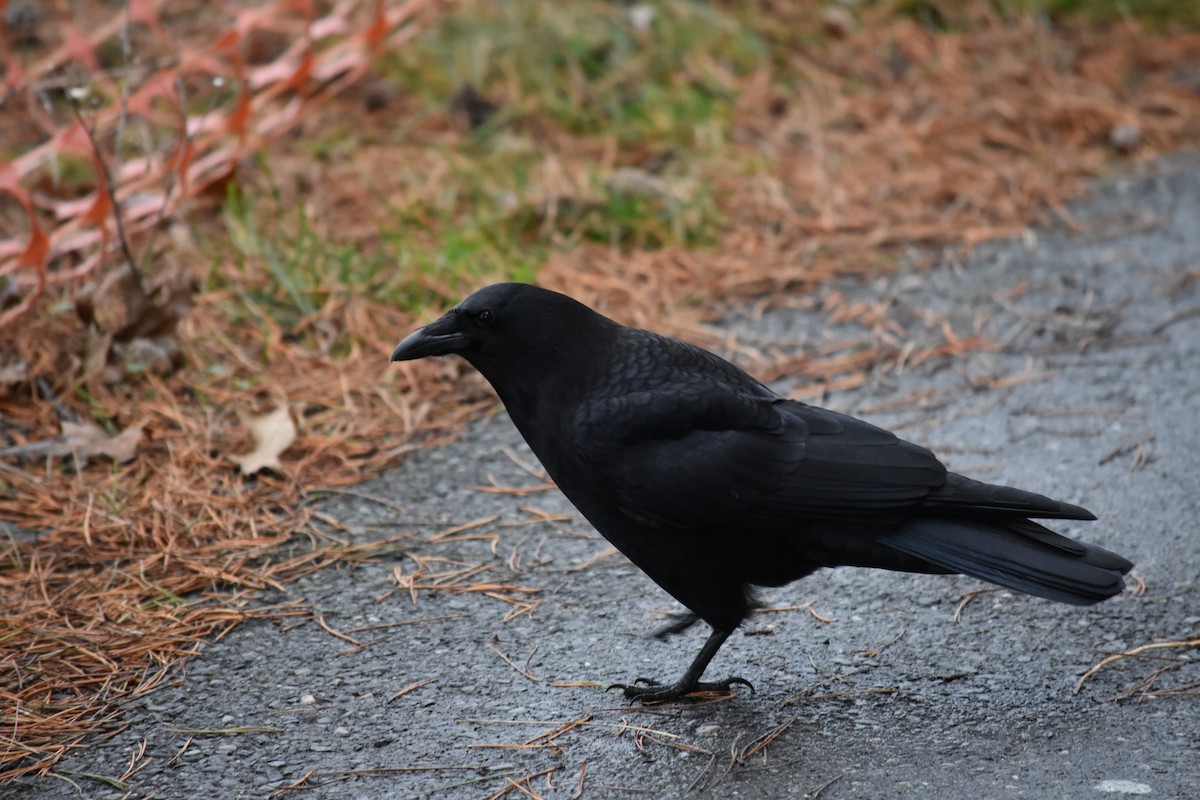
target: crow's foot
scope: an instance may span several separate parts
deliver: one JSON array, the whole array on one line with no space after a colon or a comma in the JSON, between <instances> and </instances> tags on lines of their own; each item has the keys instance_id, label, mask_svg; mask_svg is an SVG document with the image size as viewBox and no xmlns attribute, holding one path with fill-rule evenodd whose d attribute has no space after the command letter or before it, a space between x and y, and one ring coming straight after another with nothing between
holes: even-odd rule
<instances>
[{"instance_id":1,"label":"crow's foot","mask_svg":"<svg viewBox=\"0 0 1200 800\"><path fill-rule=\"evenodd\" d=\"M746 686L753 694L754 688L750 682L741 677L730 677L718 682L681 682L673 684L662 684L647 678L637 678L633 684L615 684L608 687L610 689L621 689L627 699L636 700L643 702L669 702L683 699L696 694L711 692L729 693L736 684Z\"/></svg>"}]
</instances>

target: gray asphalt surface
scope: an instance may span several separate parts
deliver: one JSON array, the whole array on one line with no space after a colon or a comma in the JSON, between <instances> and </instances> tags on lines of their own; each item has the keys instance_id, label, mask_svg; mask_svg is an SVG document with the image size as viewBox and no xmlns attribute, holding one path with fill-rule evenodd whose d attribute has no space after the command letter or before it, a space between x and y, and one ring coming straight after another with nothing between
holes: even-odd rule
<instances>
[{"instance_id":1,"label":"gray asphalt surface","mask_svg":"<svg viewBox=\"0 0 1200 800\"><path fill-rule=\"evenodd\" d=\"M673 602L617 555L552 490L518 496L474 490L475 485L529 486L539 482L505 452L533 461L502 412L471 429L458 444L423 453L322 508L360 542L405 534L425 561L426 577L481 565L482 571L455 580L476 591L402 591L395 575L411 577L420 565L398 549L312 575L276 599L301 599L338 632L394 624L350 634L366 646L356 648L310 621L258 621L206 646L172 684L128 709L126 729L66 759L57 775L0 788L10 798L259 798L311 776L285 798L355 798L524 796L519 786L542 797L1101 798L1137 794L1163 798L1200 798L1200 696L1120 698L1169 661L1135 658L1101 671L1073 695L1074 682L1105 653L1200 632L1200 314L1200 189L1200 156L1160 161L1103 184L1072 210L1083 231L1046 232L982 248L966 265L830 288L867 301L888 295L917 346L941 341L939 332L920 323L923 309L949 315L962 335L979 319L984 333L1009 342L1005 351L926 361L821 402L869 418L933 448L957 471L1042 492L1093 509L1101 520L1058 527L1130 556L1147 589L1085 610L1000 591L978 595L954 622L960 598L983 585L969 579L850 570L827 571L767 595L774 605L811 607L760 614L718 654L708 676L743 675L757 688L717 702L631 709L600 685L645 675L674 680L704 639L699 628L665 643L648 637ZM746 344L804 351L870 331L851 324L832 327L817 313L733 314L721 324ZM1152 684L1158 691L1200 682L1200 652L1161 650L1157 655L1191 660ZM144 741L145 765L121 791L86 775L120 776ZM453 526L496 515L497 520L430 543ZM532 611L504 620L521 607L480 590L487 583L494 595L536 602Z\"/></svg>"}]
</instances>

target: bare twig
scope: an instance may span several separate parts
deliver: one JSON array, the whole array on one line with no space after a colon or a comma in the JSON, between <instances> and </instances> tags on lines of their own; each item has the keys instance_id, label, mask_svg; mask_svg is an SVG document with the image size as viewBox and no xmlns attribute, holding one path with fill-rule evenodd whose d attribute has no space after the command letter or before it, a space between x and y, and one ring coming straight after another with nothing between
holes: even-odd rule
<instances>
[{"instance_id":1,"label":"bare twig","mask_svg":"<svg viewBox=\"0 0 1200 800\"><path fill-rule=\"evenodd\" d=\"M122 210L116 195L116 188L111 171L100 150L91 126L85 123L78 102L72 102L71 107L77 122L87 137L93 152L94 161L103 179L103 185L100 189L107 194L112 210L112 214L117 230L117 239L127 265L139 291L144 291L144 279L141 269L130 248Z\"/></svg>"},{"instance_id":2,"label":"bare twig","mask_svg":"<svg viewBox=\"0 0 1200 800\"><path fill-rule=\"evenodd\" d=\"M1073 690L1073 694L1078 694L1086 682L1105 667L1126 659L1140 656L1144 656L1154 650L1165 649L1200 648L1200 635L1183 640L1149 643L1138 646L1126 651L1109 655L1098 662L1086 671L1077 681Z\"/></svg>"},{"instance_id":3,"label":"bare twig","mask_svg":"<svg viewBox=\"0 0 1200 800\"><path fill-rule=\"evenodd\" d=\"M503 661L524 677L533 682L540 683L543 679L535 675L529 670L527 665L525 667L519 666L506 654L494 645L489 644L489 649L493 650ZM527 659L527 664L529 659L531 659L537 648L535 646Z\"/></svg>"}]
</instances>

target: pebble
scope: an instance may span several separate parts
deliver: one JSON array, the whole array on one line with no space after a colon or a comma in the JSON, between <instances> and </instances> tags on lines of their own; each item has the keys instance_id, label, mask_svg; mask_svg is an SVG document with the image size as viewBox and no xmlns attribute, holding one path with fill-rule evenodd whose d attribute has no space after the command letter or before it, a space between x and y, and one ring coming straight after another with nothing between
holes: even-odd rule
<instances>
[{"instance_id":1,"label":"pebble","mask_svg":"<svg viewBox=\"0 0 1200 800\"><path fill-rule=\"evenodd\" d=\"M1142 143L1142 134L1139 128L1132 123L1122 122L1113 126L1109 134L1109 140L1112 147L1120 152L1128 152L1136 149Z\"/></svg>"},{"instance_id":2,"label":"pebble","mask_svg":"<svg viewBox=\"0 0 1200 800\"><path fill-rule=\"evenodd\" d=\"M649 30L656 15L656 10L653 5L646 3L639 3L629 8L629 17L631 26L639 32L643 32Z\"/></svg>"},{"instance_id":3,"label":"pebble","mask_svg":"<svg viewBox=\"0 0 1200 800\"><path fill-rule=\"evenodd\" d=\"M200 765L200 770L207 773L213 772L222 773L226 773L228 766L228 758L222 754L209 754Z\"/></svg>"},{"instance_id":4,"label":"pebble","mask_svg":"<svg viewBox=\"0 0 1200 800\"><path fill-rule=\"evenodd\" d=\"M1096 791L1112 794L1137 795L1147 795L1153 793L1152 789L1149 785L1142 783L1128 780L1118 779L1107 779L1102 781L1094 787Z\"/></svg>"}]
</instances>

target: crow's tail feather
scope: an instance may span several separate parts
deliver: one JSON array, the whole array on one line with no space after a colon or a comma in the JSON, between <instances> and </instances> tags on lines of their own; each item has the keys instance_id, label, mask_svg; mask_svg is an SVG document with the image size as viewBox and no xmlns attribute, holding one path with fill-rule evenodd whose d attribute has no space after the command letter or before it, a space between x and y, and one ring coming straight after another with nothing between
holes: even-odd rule
<instances>
[{"instance_id":1,"label":"crow's tail feather","mask_svg":"<svg viewBox=\"0 0 1200 800\"><path fill-rule=\"evenodd\" d=\"M984 519L927 517L913 520L879 540L881 544L952 570L1022 592L1075 605L1091 605L1120 593L1124 588L1123 576L1131 569L1132 563L1120 556L1104 549L1064 537L1033 521L1017 518Z\"/></svg>"}]
</instances>

